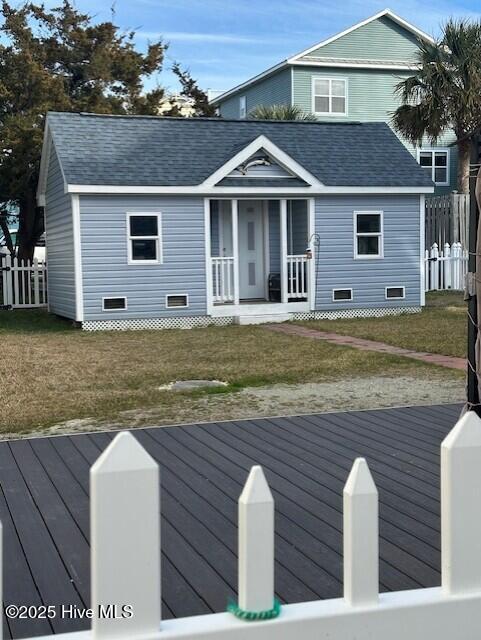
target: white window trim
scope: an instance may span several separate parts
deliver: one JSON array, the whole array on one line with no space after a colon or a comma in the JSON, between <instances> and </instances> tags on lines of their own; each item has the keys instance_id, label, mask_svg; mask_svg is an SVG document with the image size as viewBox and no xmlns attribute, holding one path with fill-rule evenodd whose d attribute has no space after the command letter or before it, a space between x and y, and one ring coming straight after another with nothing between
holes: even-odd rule
<instances>
[{"instance_id":1,"label":"white window trim","mask_svg":"<svg viewBox=\"0 0 481 640\"><path fill-rule=\"evenodd\" d=\"M108 296L102 297L102 312L117 312L126 311L128 308L127 296L115 295L110 295L112 296ZM122 299L125 301L125 305L123 308L113 309L106 309L105 306L105 300L109 300L111 299Z\"/></svg>"},{"instance_id":2,"label":"white window trim","mask_svg":"<svg viewBox=\"0 0 481 640\"><path fill-rule=\"evenodd\" d=\"M390 285L385 287L385 299L388 300L400 300L405 299L406 296L405 291L405 286L395 285ZM402 289L402 296L390 297L388 297L387 292L387 290L392 288L401 289Z\"/></svg>"},{"instance_id":3,"label":"white window trim","mask_svg":"<svg viewBox=\"0 0 481 640\"><path fill-rule=\"evenodd\" d=\"M422 152L429 152L433 154L437 152L445 153L447 154L446 165L446 176L447 180L443 182L439 182L435 181L435 173L434 154L433 157L433 163L431 169L431 178L436 186L449 186L450 182L450 149L442 147L421 147L417 149L417 160L420 165L420 157Z\"/></svg>"},{"instance_id":4,"label":"white window trim","mask_svg":"<svg viewBox=\"0 0 481 640\"><path fill-rule=\"evenodd\" d=\"M338 303L349 302L353 301L353 289L351 288L346 287L342 287L340 288L332 289L332 302ZM352 296L348 299L336 300L335 297L335 292L337 292L338 291L350 291L350 296Z\"/></svg>"},{"instance_id":5,"label":"white window trim","mask_svg":"<svg viewBox=\"0 0 481 640\"><path fill-rule=\"evenodd\" d=\"M171 309L182 309L187 308L190 306L189 299L189 295L190 294L181 292L182 293L177 293L167 294L165 297L165 307L170 310ZM186 304L181 306L169 306L168 303L168 299L172 297L177 297L179 296L184 296L186 299Z\"/></svg>"},{"instance_id":6,"label":"white window trim","mask_svg":"<svg viewBox=\"0 0 481 640\"><path fill-rule=\"evenodd\" d=\"M311 110L313 114L321 116L344 117L348 115L348 78L343 77L323 76L313 76L311 80ZM316 96L315 89L315 82L319 80L329 81L329 99L330 111L324 112L315 111L315 100ZM344 112L332 112L332 81L340 81L344 82L345 88L345 94L344 98L345 102L345 107ZM333 96L337 98L341 96Z\"/></svg>"},{"instance_id":7,"label":"white window trim","mask_svg":"<svg viewBox=\"0 0 481 640\"><path fill-rule=\"evenodd\" d=\"M247 117L247 100L246 95L242 95L240 96L239 97L239 119L246 119Z\"/></svg>"},{"instance_id":8,"label":"white window trim","mask_svg":"<svg viewBox=\"0 0 481 640\"><path fill-rule=\"evenodd\" d=\"M353 239L354 259L361 260L384 259L384 237L383 210L362 210L360 211L354 211L353 216ZM380 232L364 233L357 234L357 218L361 215L380 215ZM379 237L379 253L375 255L370 255L358 254L358 245L357 240L358 236L372 236Z\"/></svg>"},{"instance_id":9,"label":"white window trim","mask_svg":"<svg viewBox=\"0 0 481 640\"><path fill-rule=\"evenodd\" d=\"M162 217L160 212L134 212L127 212L126 217L127 245L128 265L146 265L163 264L163 258L162 225L161 227ZM130 217L157 217L157 236L130 236ZM147 239L155 239L157 247L157 259L153 260L133 260L132 255L132 240L136 239L138 240Z\"/></svg>"}]
</instances>

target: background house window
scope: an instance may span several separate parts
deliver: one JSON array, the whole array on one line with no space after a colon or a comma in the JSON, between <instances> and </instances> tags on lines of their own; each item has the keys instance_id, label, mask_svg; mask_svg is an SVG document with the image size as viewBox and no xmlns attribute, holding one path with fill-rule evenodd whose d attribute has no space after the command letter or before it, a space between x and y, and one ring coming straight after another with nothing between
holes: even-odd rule
<instances>
[{"instance_id":1,"label":"background house window","mask_svg":"<svg viewBox=\"0 0 481 640\"><path fill-rule=\"evenodd\" d=\"M244 119L247 117L247 113L246 96L241 96L239 99L239 117L240 119Z\"/></svg>"},{"instance_id":2,"label":"background house window","mask_svg":"<svg viewBox=\"0 0 481 640\"><path fill-rule=\"evenodd\" d=\"M434 183L438 185L449 185L449 150L423 149L419 149L419 163L429 174Z\"/></svg>"},{"instance_id":3,"label":"background house window","mask_svg":"<svg viewBox=\"0 0 481 640\"><path fill-rule=\"evenodd\" d=\"M347 115L347 81L343 79L329 78L313 78L313 102L312 109L314 113L324 115L328 114L333 115Z\"/></svg>"},{"instance_id":4,"label":"background house window","mask_svg":"<svg viewBox=\"0 0 481 640\"><path fill-rule=\"evenodd\" d=\"M383 256L383 231L382 212L354 212L354 258L379 258Z\"/></svg>"},{"instance_id":5,"label":"background house window","mask_svg":"<svg viewBox=\"0 0 481 640\"><path fill-rule=\"evenodd\" d=\"M128 259L130 263L161 263L160 221L160 214L156 213L152 214L142 214L132 213L127 215L128 233Z\"/></svg>"}]
</instances>

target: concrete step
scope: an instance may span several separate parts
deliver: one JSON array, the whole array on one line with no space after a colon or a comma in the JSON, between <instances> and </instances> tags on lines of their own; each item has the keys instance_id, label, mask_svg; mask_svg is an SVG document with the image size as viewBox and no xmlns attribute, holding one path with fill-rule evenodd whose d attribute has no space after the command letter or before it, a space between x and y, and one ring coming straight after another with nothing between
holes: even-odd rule
<instances>
[{"instance_id":1,"label":"concrete step","mask_svg":"<svg viewBox=\"0 0 481 640\"><path fill-rule=\"evenodd\" d=\"M269 323L281 323L287 321L291 319L291 314L287 313L281 314L268 314L248 315L244 315L236 316L235 323L241 325L249 325Z\"/></svg>"}]
</instances>

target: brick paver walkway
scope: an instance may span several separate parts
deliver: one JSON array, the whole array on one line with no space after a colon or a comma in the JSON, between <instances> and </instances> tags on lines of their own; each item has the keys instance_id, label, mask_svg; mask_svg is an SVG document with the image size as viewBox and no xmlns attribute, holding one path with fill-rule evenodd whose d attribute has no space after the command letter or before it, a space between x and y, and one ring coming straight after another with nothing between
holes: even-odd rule
<instances>
[{"instance_id":1,"label":"brick paver walkway","mask_svg":"<svg viewBox=\"0 0 481 640\"><path fill-rule=\"evenodd\" d=\"M462 370L466 370L466 360L462 358L415 351L394 346L384 343L365 339L312 329L302 326L290 324L267 324L263 327L271 331L308 338L322 340L335 344L353 347L362 350L376 351L410 358L444 367Z\"/></svg>"}]
</instances>

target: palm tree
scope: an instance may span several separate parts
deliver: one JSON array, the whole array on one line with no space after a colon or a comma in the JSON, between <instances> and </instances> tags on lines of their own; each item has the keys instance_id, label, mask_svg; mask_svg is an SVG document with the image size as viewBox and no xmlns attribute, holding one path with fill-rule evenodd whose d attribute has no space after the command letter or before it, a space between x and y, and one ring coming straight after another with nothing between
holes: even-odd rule
<instances>
[{"instance_id":1,"label":"palm tree","mask_svg":"<svg viewBox=\"0 0 481 640\"><path fill-rule=\"evenodd\" d=\"M299 121L316 121L317 119L315 115L304 111L299 105L274 104L272 105L259 105L249 112L248 117L253 119L266 120L279 120L290 121L294 120Z\"/></svg>"},{"instance_id":2,"label":"palm tree","mask_svg":"<svg viewBox=\"0 0 481 640\"><path fill-rule=\"evenodd\" d=\"M458 171L458 192L469 193L469 169L471 144L481 129L481 21L455 20L451 19L445 25L440 39L433 43L424 41L419 44L419 68L415 73L398 84L396 90L401 99L402 104L393 115L393 125L397 131L413 144L420 145L423 137L427 137L433 144L443 133L451 131L455 133L459 156Z\"/></svg>"}]
</instances>

